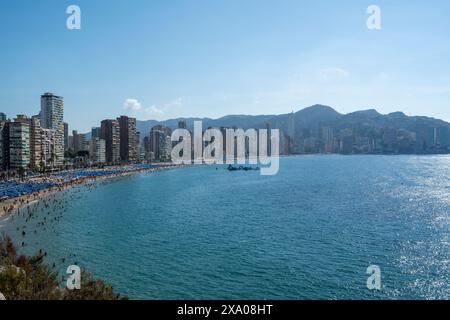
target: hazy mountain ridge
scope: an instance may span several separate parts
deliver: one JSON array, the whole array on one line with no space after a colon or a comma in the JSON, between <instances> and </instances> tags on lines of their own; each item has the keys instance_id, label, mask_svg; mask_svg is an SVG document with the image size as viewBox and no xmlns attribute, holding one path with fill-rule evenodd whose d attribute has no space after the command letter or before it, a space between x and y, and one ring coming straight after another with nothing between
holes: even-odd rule
<instances>
[{"instance_id":1,"label":"hazy mountain ridge","mask_svg":"<svg viewBox=\"0 0 450 320\"><path fill-rule=\"evenodd\" d=\"M331 107L322 105L316 105L299 110L294 113L294 118L295 136L299 135L303 129L314 129L320 126L330 126L334 128L340 128L360 126L372 126L378 128L386 127L410 129L418 127L416 126L435 127L450 126L450 124L442 120L424 116L408 116L399 111L388 114L381 114L377 110L373 109L362 110L346 114L341 114ZM204 129L211 127L234 127L246 129L251 128L265 128L267 123L272 128L277 128L284 132L289 131L289 122L292 114L283 114L279 115L229 115L218 119L204 118L180 118L163 121L150 120L146 121L137 121L137 128L141 135L147 135L153 126L158 125L163 125L176 130L179 121L185 120L188 128L192 129L195 121L202 121Z\"/></svg>"},{"instance_id":2,"label":"hazy mountain ridge","mask_svg":"<svg viewBox=\"0 0 450 320\"><path fill-rule=\"evenodd\" d=\"M191 129L194 127L194 121L202 121L204 129L211 127L231 127L246 128L255 127L261 123L265 123L270 120L273 119L274 115L259 115L255 116L249 115L227 115L229 116L222 117L218 119L204 118L179 118L162 121L149 120L147 121L137 121L137 130L143 134L148 134L153 126L158 125L163 125L175 130L178 126L178 122L183 120L186 121L187 127Z\"/></svg>"},{"instance_id":3,"label":"hazy mountain ridge","mask_svg":"<svg viewBox=\"0 0 450 320\"><path fill-rule=\"evenodd\" d=\"M437 127L450 126L450 123L446 122L442 120L424 116L407 116L403 112L399 111L387 114L381 114L375 109L360 110L346 114L341 114L331 107L322 105L315 105L300 110L294 113L294 126L295 136L301 135L301 131L305 129L313 129L319 126L330 126L334 128L339 128L365 126L371 126L375 128L390 127L399 129L402 128L412 130L422 126L427 127ZM141 132L141 137L148 135L152 127L158 125L162 125L168 127L172 130L178 128L178 122L183 120L187 122L187 127L191 130L194 126L194 121L203 121L203 129L211 127L233 127L246 129L251 128L265 128L268 123L271 128L276 128L287 134L289 130L289 123L292 113L287 114L273 115L228 115L217 119L193 117L191 118L178 118L161 121L153 120L142 121L137 119L137 131ZM91 133L87 133L88 139Z\"/></svg>"}]
</instances>

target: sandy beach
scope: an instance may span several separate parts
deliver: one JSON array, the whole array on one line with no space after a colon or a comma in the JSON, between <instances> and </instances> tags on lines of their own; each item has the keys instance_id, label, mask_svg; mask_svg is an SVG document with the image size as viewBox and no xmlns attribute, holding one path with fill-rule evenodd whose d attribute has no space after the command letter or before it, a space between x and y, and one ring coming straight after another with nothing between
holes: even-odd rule
<instances>
[{"instance_id":1,"label":"sandy beach","mask_svg":"<svg viewBox=\"0 0 450 320\"><path fill-rule=\"evenodd\" d=\"M5 218L16 210L28 205L33 202L38 201L56 192L59 192L75 186L97 181L107 180L115 178L124 177L141 173L150 173L165 170L173 169L183 167L180 165L167 164L152 168L132 168L110 174L98 176L93 175L91 176L84 176L65 181L60 177L57 174L44 177L33 178L29 181L38 182L49 182L49 181L57 183L55 186L38 191L26 194L21 196L0 201L0 220Z\"/></svg>"}]
</instances>

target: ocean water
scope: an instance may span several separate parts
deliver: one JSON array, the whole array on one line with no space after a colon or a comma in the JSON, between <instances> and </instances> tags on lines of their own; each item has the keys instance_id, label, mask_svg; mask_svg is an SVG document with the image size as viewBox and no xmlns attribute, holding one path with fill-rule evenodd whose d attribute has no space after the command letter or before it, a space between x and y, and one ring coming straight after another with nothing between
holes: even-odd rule
<instances>
[{"instance_id":1,"label":"ocean water","mask_svg":"<svg viewBox=\"0 0 450 320\"><path fill-rule=\"evenodd\" d=\"M54 263L62 271L75 262L113 285L117 291L134 299L450 299L450 156L339 156L331 155L281 158L279 175L261 177L258 172L229 172L222 166L199 166L128 177L76 188L50 197L45 203L41 201L34 216L27 222L27 209L0 223L0 232L6 232L19 244L23 241L25 245L22 251L29 254L41 249L48 252L47 262ZM367 290L368 265L378 265L381 270L381 291Z\"/></svg>"}]
</instances>

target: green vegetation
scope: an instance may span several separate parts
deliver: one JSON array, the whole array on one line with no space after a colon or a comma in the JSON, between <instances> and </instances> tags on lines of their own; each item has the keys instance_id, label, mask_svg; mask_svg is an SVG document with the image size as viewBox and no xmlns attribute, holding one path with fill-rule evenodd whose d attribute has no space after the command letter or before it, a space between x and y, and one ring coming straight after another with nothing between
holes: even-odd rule
<instances>
[{"instance_id":1,"label":"green vegetation","mask_svg":"<svg viewBox=\"0 0 450 320\"><path fill-rule=\"evenodd\" d=\"M86 270L82 270L81 277L81 290L69 290L62 287L58 281L59 275L44 263L44 257L41 253L31 257L18 254L14 245L10 238L4 237L0 239L0 292L8 300L112 300L127 299L127 298L114 293L112 286L108 285L101 280L94 279Z\"/></svg>"}]
</instances>

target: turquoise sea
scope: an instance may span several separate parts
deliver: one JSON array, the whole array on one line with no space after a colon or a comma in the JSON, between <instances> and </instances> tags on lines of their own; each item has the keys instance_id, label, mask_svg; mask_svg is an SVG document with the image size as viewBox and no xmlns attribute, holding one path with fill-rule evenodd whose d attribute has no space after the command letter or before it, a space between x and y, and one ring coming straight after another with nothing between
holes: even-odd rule
<instances>
[{"instance_id":1,"label":"turquoise sea","mask_svg":"<svg viewBox=\"0 0 450 320\"><path fill-rule=\"evenodd\" d=\"M279 175L262 177L258 172L228 172L224 166L196 166L149 174L142 174L70 189L40 202L32 219L27 222L27 208L1 223L0 232L6 232L19 244L24 243L23 252L30 254L42 249L48 252L47 263L55 263L62 272L74 262L114 285L115 290L134 299L450 299L450 156L343 156L332 155L281 158ZM381 269L381 291L372 291L366 288L368 265L378 265Z\"/></svg>"}]
</instances>

